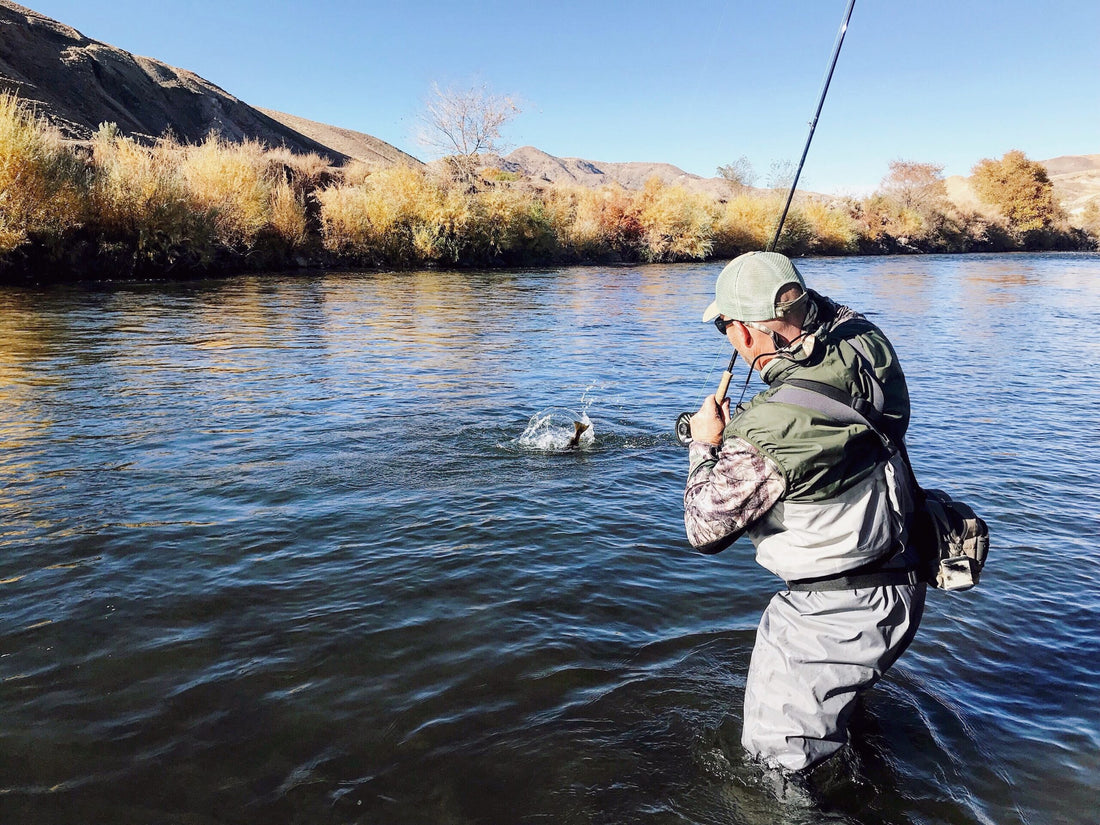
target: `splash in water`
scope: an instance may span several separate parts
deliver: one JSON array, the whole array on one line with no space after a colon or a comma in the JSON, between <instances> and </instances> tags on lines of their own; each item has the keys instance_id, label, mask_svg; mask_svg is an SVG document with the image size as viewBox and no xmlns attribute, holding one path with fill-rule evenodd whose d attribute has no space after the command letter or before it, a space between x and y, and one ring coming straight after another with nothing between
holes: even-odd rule
<instances>
[{"instance_id":1,"label":"splash in water","mask_svg":"<svg viewBox=\"0 0 1100 825\"><path fill-rule=\"evenodd\" d=\"M586 449L596 441L594 427L585 410L578 412L561 408L555 408L540 412L530 419L525 430L517 440L517 444L523 449L546 452L557 452L575 449Z\"/></svg>"}]
</instances>

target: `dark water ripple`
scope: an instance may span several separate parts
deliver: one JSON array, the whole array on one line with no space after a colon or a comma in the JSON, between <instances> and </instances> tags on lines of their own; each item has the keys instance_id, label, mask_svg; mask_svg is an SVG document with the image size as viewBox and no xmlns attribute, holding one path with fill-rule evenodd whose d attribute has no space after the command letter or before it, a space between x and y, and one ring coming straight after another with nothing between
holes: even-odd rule
<instances>
[{"instance_id":1,"label":"dark water ripple","mask_svg":"<svg viewBox=\"0 0 1100 825\"><path fill-rule=\"evenodd\" d=\"M778 786L744 759L739 744L744 679L759 614L776 585L743 543L713 559L686 550L680 500L686 459L671 437L671 420L712 388L729 355L699 318L718 266L680 266L483 273L422 273L245 278L225 282L0 291L0 817L4 822L295 823L1083 823L1100 810L1100 597L1098 437L1090 372L1100 361L1100 258L1057 255L806 260L802 268L814 287L867 311L892 337L907 369L915 408L909 446L922 480L971 501L993 529L992 565L978 590L932 596L918 641L855 715L853 747L809 789ZM532 416L552 408L588 414L597 437L584 451L536 451L521 438Z\"/></svg>"}]
</instances>

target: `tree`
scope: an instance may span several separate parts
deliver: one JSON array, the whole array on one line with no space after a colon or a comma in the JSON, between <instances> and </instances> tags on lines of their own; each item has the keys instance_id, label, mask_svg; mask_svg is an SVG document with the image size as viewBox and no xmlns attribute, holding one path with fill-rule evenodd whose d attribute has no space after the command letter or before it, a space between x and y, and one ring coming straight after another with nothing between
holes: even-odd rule
<instances>
[{"instance_id":1,"label":"tree","mask_svg":"<svg viewBox=\"0 0 1100 825\"><path fill-rule=\"evenodd\" d=\"M889 171L880 184L882 193L896 201L899 206L905 209L911 209L922 215L927 215L935 210L942 210L945 205L947 194L946 184L943 177L944 165L901 160L890 161Z\"/></svg>"},{"instance_id":2,"label":"tree","mask_svg":"<svg viewBox=\"0 0 1100 825\"><path fill-rule=\"evenodd\" d=\"M748 188L752 186L756 179L756 175L748 158L743 155L732 163L723 165L717 168L718 175L727 181L733 195L740 195Z\"/></svg>"},{"instance_id":3,"label":"tree","mask_svg":"<svg viewBox=\"0 0 1100 825\"><path fill-rule=\"evenodd\" d=\"M797 170L795 163L789 159L772 161L767 178L767 184L768 188L773 189L788 190L794 181Z\"/></svg>"},{"instance_id":4,"label":"tree","mask_svg":"<svg viewBox=\"0 0 1100 825\"><path fill-rule=\"evenodd\" d=\"M1082 229L1092 237L1094 243L1100 240L1100 200L1093 200L1085 206L1080 217L1080 224Z\"/></svg>"},{"instance_id":5,"label":"tree","mask_svg":"<svg viewBox=\"0 0 1100 825\"><path fill-rule=\"evenodd\" d=\"M431 92L420 117L421 129L418 142L442 155L452 157L467 174L472 174L478 154L498 153L504 148L500 129L521 112L517 101L514 97L494 94L484 86L467 89L441 88L433 82Z\"/></svg>"},{"instance_id":6,"label":"tree","mask_svg":"<svg viewBox=\"0 0 1100 825\"><path fill-rule=\"evenodd\" d=\"M979 198L984 202L997 208L1007 219L1010 229L1020 232L1029 232L1047 229L1065 221L1066 217L1055 196L1053 186L1044 168L1040 163L1029 160L1021 150L1010 150L1000 160L984 159L973 167L971 183Z\"/></svg>"}]
</instances>

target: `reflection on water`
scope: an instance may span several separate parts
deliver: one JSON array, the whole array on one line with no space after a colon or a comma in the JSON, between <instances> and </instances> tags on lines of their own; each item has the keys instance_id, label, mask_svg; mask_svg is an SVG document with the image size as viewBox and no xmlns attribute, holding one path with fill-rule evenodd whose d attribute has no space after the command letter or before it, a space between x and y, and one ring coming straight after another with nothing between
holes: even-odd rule
<instances>
[{"instance_id":1,"label":"reflection on water","mask_svg":"<svg viewBox=\"0 0 1100 825\"><path fill-rule=\"evenodd\" d=\"M1098 256L1064 254L815 260L800 264L812 287L871 314L897 345L915 398L910 447L920 478L969 500L991 524L994 550L981 587L962 595L933 594L918 641L856 713L853 746L806 785L767 775L743 757L739 743L744 676L759 614L776 585L742 542L714 559L687 550L680 502L686 459L671 433L674 417L712 390L729 351L700 317L721 264L463 273L433 272L250 277L214 282L0 290L0 738L0 815L4 822L385 823L457 822L1004 823L1084 822L1100 805L1095 779L1100 767L1097 517L1100 499L1091 469L1100 461L1094 392L1079 376L1100 357ZM538 449L570 431L574 416L593 424L580 450Z\"/></svg>"}]
</instances>

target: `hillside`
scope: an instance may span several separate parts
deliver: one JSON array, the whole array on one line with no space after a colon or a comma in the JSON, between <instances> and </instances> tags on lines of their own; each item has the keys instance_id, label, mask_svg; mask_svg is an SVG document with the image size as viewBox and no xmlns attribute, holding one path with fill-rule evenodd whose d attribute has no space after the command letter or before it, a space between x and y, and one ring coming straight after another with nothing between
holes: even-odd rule
<instances>
[{"instance_id":1,"label":"hillside","mask_svg":"<svg viewBox=\"0 0 1100 825\"><path fill-rule=\"evenodd\" d=\"M364 133L329 125L273 110L257 107L258 111L298 133L350 158L372 163L422 165L418 159L377 138Z\"/></svg>"},{"instance_id":2,"label":"hillside","mask_svg":"<svg viewBox=\"0 0 1100 825\"><path fill-rule=\"evenodd\" d=\"M115 122L122 133L150 141L169 132L183 142L200 142L212 131L232 141L255 139L273 147L284 146L298 153L316 152L337 162L356 155L324 143L247 104L194 73L130 53L84 36L76 30L8 0L0 0L0 92L12 92L29 102L69 140L87 140L102 122ZM389 146L397 157L405 155Z\"/></svg>"},{"instance_id":3,"label":"hillside","mask_svg":"<svg viewBox=\"0 0 1100 825\"><path fill-rule=\"evenodd\" d=\"M1088 202L1100 199L1100 153L1091 155L1059 157L1042 162L1046 169L1057 194L1063 206L1071 216L1080 214Z\"/></svg>"}]
</instances>

